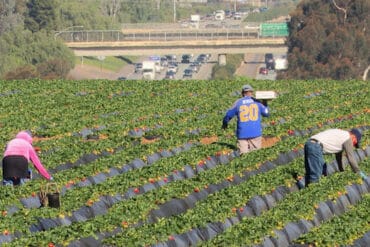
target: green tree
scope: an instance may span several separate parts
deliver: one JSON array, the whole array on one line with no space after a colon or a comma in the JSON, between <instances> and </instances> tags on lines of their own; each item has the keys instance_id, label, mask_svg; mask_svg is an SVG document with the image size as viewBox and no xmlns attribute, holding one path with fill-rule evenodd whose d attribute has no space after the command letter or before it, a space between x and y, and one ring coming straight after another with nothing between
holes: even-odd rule
<instances>
[{"instance_id":1,"label":"green tree","mask_svg":"<svg viewBox=\"0 0 370 247\"><path fill-rule=\"evenodd\" d=\"M23 25L23 16L21 11L23 6L25 5L25 1L21 0L17 1L11 0L4 0L0 2L0 35L4 33L13 29L18 26Z\"/></svg>"},{"instance_id":2,"label":"green tree","mask_svg":"<svg viewBox=\"0 0 370 247\"><path fill-rule=\"evenodd\" d=\"M57 18L56 11L58 7L56 0L29 0L27 3L28 10L26 14L25 21L25 27L32 32L36 32L42 30L51 31L56 30L57 26Z\"/></svg>"},{"instance_id":3,"label":"green tree","mask_svg":"<svg viewBox=\"0 0 370 247\"><path fill-rule=\"evenodd\" d=\"M158 12L155 1L137 0L138 1L128 2L122 2L121 13L124 17L120 17L123 19L123 18L133 23L139 23L152 21L156 19L155 16Z\"/></svg>"},{"instance_id":4,"label":"green tree","mask_svg":"<svg viewBox=\"0 0 370 247\"><path fill-rule=\"evenodd\" d=\"M368 18L370 11L370 2L367 0L358 0L354 1L348 0L304 0L298 5L296 10L291 13L290 34L287 40L288 48L288 52L289 70L278 78L310 79L315 78L330 78L339 80L361 78L370 64L370 49L368 44L370 43L370 34L367 29L370 27L370 18Z\"/></svg>"},{"instance_id":5,"label":"green tree","mask_svg":"<svg viewBox=\"0 0 370 247\"><path fill-rule=\"evenodd\" d=\"M25 69L19 69L24 67L28 68L33 67L36 71L39 66L39 70L41 77L47 77L48 73L55 75L55 77L62 78L66 76L65 71L68 71L74 67L74 56L71 50L68 49L63 43L54 40L53 36L49 35L45 32L39 32L33 33L28 30L19 29L5 33L1 36L0 43L0 49L4 51L0 60L0 74L4 75L8 73L7 79L9 76L9 72L11 72L19 76L18 74L24 74ZM50 60L55 65L49 66L45 66ZM14 71L20 71L20 73L14 73Z\"/></svg>"},{"instance_id":6,"label":"green tree","mask_svg":"<svg viewBox=\"0 0 370 247\"><path fill-rule=\"evenodd\" d=\"M54 30L64 30L70 27L79 26L83 26L84 30L93 29L97 30L112 29L116 29L120 27L114 16L114 18L107 13L109 6L104 6L103 2L97 1L68 1L58 0L59 2L57 13L57 28Z\"/></svg>"}]
</instances>

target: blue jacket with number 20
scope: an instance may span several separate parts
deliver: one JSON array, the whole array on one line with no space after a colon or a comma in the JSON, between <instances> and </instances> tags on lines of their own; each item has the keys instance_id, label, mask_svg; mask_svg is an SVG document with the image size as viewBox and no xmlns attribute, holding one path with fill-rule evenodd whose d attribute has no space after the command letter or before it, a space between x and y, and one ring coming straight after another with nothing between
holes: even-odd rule
<instances>
[{"instance_id":1,"label":"blue jacket with number 20","mask_svg":"<svg viewBox=\"0 0 370 247\"><path fill-rule=\"evenodd\" d=\"M258 137L262 135L262 131L261 120L262 116L267 118L269 115L269 108L265 106L261 103L253 98L248 96L246 96L236 101L232 107L227 112L223 120L223 124L227 125L230 120L235 116L237 116L237 124L236 135L238 139L245 139Z\"/></svg>"}]
</instances>

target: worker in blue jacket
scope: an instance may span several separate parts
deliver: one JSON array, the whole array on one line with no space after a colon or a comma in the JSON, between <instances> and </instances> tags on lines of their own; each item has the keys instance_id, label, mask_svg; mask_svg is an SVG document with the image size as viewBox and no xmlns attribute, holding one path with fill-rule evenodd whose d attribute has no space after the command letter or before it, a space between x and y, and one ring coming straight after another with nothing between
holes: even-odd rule
<instances>
[{"instance_id":1,"label":"worker in blue jacket","mask_svg":"<svg viewBox=\"0 0 370 247\"><path fill-rule=\"evenodd\" d=\"M269 109L267 105L267 100L263 100L262 103L254 98L253 95L254 89L249 85L244 85L242 88L242 98L237 100L233 105L227 112L223 119L222 129L226 129L228 126L228 122L235 116L237 116L237 123L236 136L238 140L237 144L241 155L249 152L253 150L260 149L262 145L262 134L261 117L269 117Z\"/></svg>"}]
</instances>

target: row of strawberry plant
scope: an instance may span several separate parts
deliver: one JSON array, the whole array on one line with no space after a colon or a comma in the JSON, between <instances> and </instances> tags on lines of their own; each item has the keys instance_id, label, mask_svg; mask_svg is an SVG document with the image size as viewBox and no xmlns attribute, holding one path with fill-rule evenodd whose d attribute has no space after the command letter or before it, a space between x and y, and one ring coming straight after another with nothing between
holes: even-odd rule
<instances>
[{"instance_id":1,"label":"row of strawberry plant","mask_svg":"<svg viewBox=\"0 0 370 247\"><path fill-rule=\"evenodd\" d=\"M193 190L193 186L190 182L189 186L190 184L190 188L188 188L192 191ZM168 194L167 196L168 192L165 191L164 192L166 195L167 198ZM175 168L171 167L171 170ZM148 203L145 203L145 205L148 205ZM181 185L180 188L182 188ZM158 192L159 191L155 192L158 193ZM150 203L153 204L153 203L154 202ZM183 191L182 193L184 193ZM136 205L135 207L137 207Z\"/></svg>"},{"instance_id":2,"label":"row of strawberry plant","mask_svg":"<svg viewBox=\"0 0 370 247\"><path fill-rule=\"evenodd\" d=\"M282 230L285 226L291 222L295 222L303 219L309 221L314 220L315 212L320 202L331 200L334 195L341 195L337 192L342 192L349 183L351 184L359 181L358 177L351 173L345 173L337 173L329 176L313 186L299 191L299 193L291 193L289 194L273 208L263 213L258 217L246 218L238 224L233 226L226 232L217 236L208 243L203 244L206 246L216 246L220 244L232 244L234 242L242 243L246 245L260 244L265 240L265 236L277 237L278 232L274 230Z\"/></svg>"},{"instance_id":3,"label":"row of strawberry plant","mask_svg":"<svg viewBox=\"0 0 370 247\"><path fill-rule=\"evenodd\" d=\"M217 210L213 207L214 208L211 210L207 209L208 205L212 206L214 204L210 203L204 203L207 205L203 205L203 203L200 203L202 204L196 206L198 210L195 212L193 211L197 210L195 208L192 212L192 217L196 218L191 218L194 224L194 220L200 218L201 220L199 221L204 222L209 222L209 218L207 221L207 215L201 212L204 210L206 212L210 212L215 213L213 212ZM180 223L175 221L179 219L178 218L174 219L169 220L166 226L166 229L168 229L173 232L178 226L182 226L182 225L187 223L183 222ZM232 198L230 198L230 195L226 194L224 200L223 198L222 203L218 202L217 205L219 207L221 203L225 208L230 202L231 201L232 203ZM253 212L257 212L258 215L263 209L263 204L261 200L259 203L259 208L253 208ZM124 234L123 237L118 238L117 242L115 243L119 243L121 241L126 241L123 239L126 239L128 235ZM158 229L158 226L148 226L149 230L146 230L149 232L153 230L153 228ZM139 233L141 234L134 234L132 235L137 235L142 237L146 235L145 233L146 231L142 232ZM220 194L222 197L222 193L217 193L218 197L212 199L219 200L220 200ZM247 188L240 188L242 192L243 191L247 191ZM236 206L233 208L238 208L239 206L234 204ZM262 177L257 180L262 181ZM136 239L132 241L138 241L140 240ZM205 237L204 235L201 239L202 239L206 238ZM193 224L192 230L193 229L195 229ZM201 215L197 216L199 210L199 214ZM280 174L280 178L283 177ZM271 184L273 184L272 180L271 182L270 180ZM230 210L230 205L228 207ZM112 244L115 240L111 242ZM288 168L291 169L291 166ZM271 187L269 187L270 189L271 191ZM271 179L271 177L268 178ZM163 223L163 221L160 222ZM273 187L272 190L274 189Z\"/></svg>"}]
</instances>

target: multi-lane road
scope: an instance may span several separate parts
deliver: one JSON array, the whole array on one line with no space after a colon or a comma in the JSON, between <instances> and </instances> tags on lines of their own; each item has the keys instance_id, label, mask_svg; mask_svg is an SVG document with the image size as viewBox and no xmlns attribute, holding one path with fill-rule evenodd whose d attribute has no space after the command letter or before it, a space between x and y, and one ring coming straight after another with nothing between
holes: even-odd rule
<instances>
[{"instance_id":1,"label":"multi-lane road","mask_svg":"<svg viewBox=\"0 0 370 247\"><path fill-rule=\"evenodd\" d=\"M264 54L247 54L244 58L244 62L242 62L240 66L235 73L238 76L243 76L256 79L263 80L276 80L276 72L272 70L268 70L268 74L260 74L259 72L261 67L265 67L264 58ZM184 71L189 68L190 63L181 63L182 54L176 54L176 59L178 66L177 72L175 74L173 79L180 80L192 79L203 80L211 79L212 68L218 63L218 58L217 54L210 54L208 61L202 64L199 68L198 72L192 74L192 77L188 77L184 78ZM119 77L131 80L139 80L143 78L141 71L135 72L135 63L139 63L149 58L143 56L133 64L126 65L120 72ZM156 74L156 80L160 80L165 79L166 73L169 67L163 66L161 72ZM193 62L197 58L199 54L193 54ZM273 54L277 57L283 54Z\"/></svg>"},{"instance_id":2,"label":"multi-lane road","mask_svg":"<svg viewBox=\"0 0 370 247\"><path fill-rule=\"evenodd\" d=\"M154 55L153 52L163 56L163 51L177 53L183 52L196 53L212 53L207 62L201 65L197 73L193 73L192 77L183 78L184 72L189 66L189 64L181 63L181 58L183 54L176 54L178 65L178 70L173 79L211 79L212 67L218 63L218 54L213 52L220 53L220 49L224 53L236 54L245 53L254 53L245 55L244 61L236 72L236 76L245 76L250 78L275 80L277 74L273 71L268 71L268 74L260 74L259 69L264 66L264 53L271 52L285 52L272 44L271 47L258 47L254 46L248 50L242 49L236 44L234 39L231 43L237 46L232 48L228 46L223 47L219 45L211 48L202 44L197 46L193 43L197 49L182 46L176 49L172 48L164 48L160 49L155 45L156 49L152 50L139 51L137 47L130 49L129 51L125 50L124 54L128 55L131 51L133 56L138 54L142 54L141 58L133 63L139 63L147 59L150 55ZM230 34L236 31L243 33L248 33L251 27L247 26L240 20L236 20L228 18L222 21L216 21L212 19L208 20L201 20L199 29L203 32L208 31L212 33L223 32L227 32L227 43ZM153 32L161 32L170 29L172 36L165 35L166 39L173 37L173 31L178 30L182 37L189 37L184 35L185 31L193 35L198 33L197 30L189 27L176 27L172 23L170 27L166 27L162 29L157 26L145 28L141 23L139 27L128 26L122 29L125 31L119 31L120 35L127 35L127 32L140 32L140 35L134 34L135 39L146 33L149 34L150 41L154 42L152 39L156 38ZM115 78L137 80L143 78L141 71L135 73L135 64L128 64L121 69ZM71 33L65 32L59 32L55 35L62 39L66 35L67 38L75 37L71 34L86 34L86 36L79 37L76 42L73 42L74 45L82 42L85 38L89 40L88 44L91 45L91 41L94 37L94 32L90 31L75 31ZM112 50L113 54L118 54L117 40L119 36L115 35L107 31L105 34L109 36L108 34L113 35L114 41ZM156 73L156 79L159 80L165 79L167 68L165 65L160 73ZM105 49L99 47L94 50L88 50L89 55L78 55L81 56L99 56L92 52L101 52ZM243 39L242 44L250 42L251 38ZM98 36L100 41L103 36L100 33ZM196 59L199 54L194 54L193 59ZM251 29L255 32L256 25ZM235 37L231 34L230 38ZM151 43L149 47L154 46ZM110 56L105 53L104 56ZM137 45L137 41L133 42ZM212 35L212 40L215 38Z\"/></svg>"},{"instance_id":3,"label":"multi-lane road","mask_svg":"<svg viewBox=\"0 0 370 247\"><path fill-rule=\"evenodd\" d=\"M176 54L177 71L174 75L174 79L178 80L179 78L184 80L189 79L200 79L198 80L207 79L211 79L212 68L217 62L217 55L211 55L207 61L200 65L197 72L193 72L191 77L184 77L184 71L189 68L191 62L195 61L199 54L195 55L193 53L193 57L189 63L182 63L181 58L183 54ZM127 73L119 76L132 80L136 80L144 78L141 71L135 72L135 64L131 64L126 66L125 70L121 73ZM161 72L156 74L155 80L159 80L166 79L166 73L168 70L168 66L163 66ZM143 61L149 59L144 56L139 59L136 63L139 63Z\"/></svg>"}]
</instances>

